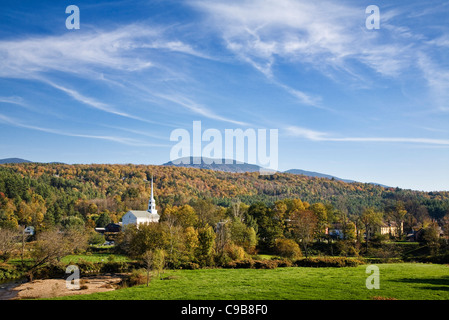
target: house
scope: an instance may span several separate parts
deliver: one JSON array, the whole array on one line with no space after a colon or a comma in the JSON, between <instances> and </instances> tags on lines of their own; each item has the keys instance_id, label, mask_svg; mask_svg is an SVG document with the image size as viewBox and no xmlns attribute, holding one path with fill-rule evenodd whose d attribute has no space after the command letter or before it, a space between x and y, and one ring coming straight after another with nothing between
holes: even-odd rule
<instances>
[{"instance_id":1,"label":"house","mask_svg":"<svg viewBox=\"0 0 449 320\"><path fill-rule=\"evenodd\" d=\"M341 223L334 223L328 228L326 228L326 234L329 234L330 237L334 239L344 239L345 235L344 232L344 225ZM353 229L354 235L355 235L357 231L355 224L353 225ZM349 226L347 225L347 231L345 232L350 232L350 229L348 229Z\"/></svg>"},{"instance_id":2,"label":"house","mask_svg":"<svg viewBox=\"0 0 449 320\"><path fill-rule=\"evenodd\" d=\"M106 226L104 229L105 233L111 233L120 232L121 230L121 224L111 223L107 225Z\"/></svg>"},{"instance_id":3,"label":"house","mask_svg":"<svg viewBox=\"0 0 449 320\"><path fill-rule=\"evenodd\" d=\"M383 221L382 223L376 226L371 226L369 229L369 238L373 238L376 234L381 235L388 235L391 237L397 237L399 236L398 232L398 228L400 231L400 234L404 234L403 231L403 223L402 221L399 229L395 221L387 222ZM365 231L364 237L366 238L366 233Z\"/></svg>"},{"instance_id":4,"label":"house","mask_svg":"<svg viewBox=\"0 0 449 320\"><path fill-rule=\"evenodd\" d=\"M24 234L30 236L34 235L35 234L35 230L33 226L29 226L24 229Z\"/></svg>"},{"instance_id":5,"label":"house","mask_svg":"<svg viewBox=\"0 0 449 320\"><path fill-rule=\"evenodd\" d=\"M403 222L401 222L399 229L398 226L396 222L392 221L393 222L385 222L376 228L377 233L379 233L382 235L388 234L389 235L395 237L399 236L398 230L399 232L400 230L400 234L403 234Z\"/></svg>"},{"instance_id":6,"label":"house","mask_svg":"<svg viewBox=\"0 0 449 320\"><path fill-rule=\"evenodd\" d=\"M122 225L124 229L128 225L138 225L142 223L148 223L159 222L160 217L157 212L155 200L153 194L153 177L151 183L151 196L148 204L148 208L146 211L132 210L128 211L122 218Z\"/></svg>"},{"instance_id":7,"label":"house","mask_svg":"<svg viewBox=\"0 0 449 320\"><path fill-rule=\"evenodd\" d=\"M407 241L416 242L421 240L423 232L423 228L412 228L408 234L406 236Z\"/></svg>"}]
</instances>

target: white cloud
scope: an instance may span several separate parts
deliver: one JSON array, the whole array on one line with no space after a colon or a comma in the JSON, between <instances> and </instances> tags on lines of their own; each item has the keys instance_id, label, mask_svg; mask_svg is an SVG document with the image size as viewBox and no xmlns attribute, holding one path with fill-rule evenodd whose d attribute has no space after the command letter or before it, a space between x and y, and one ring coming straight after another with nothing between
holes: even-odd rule
<instances>
[{"instance_id":1,"label":"white cloud","mask_svg":"<svg viewBox=\"0 0 449 320\"><path fill-rule=\"evenodd\" d=\"M374 142L397 143L410 143L432 145L436 145L449 146L449 139L440 139L420 138L398 137L333 137L330 133L312 130L306 128L295 126L290 126L286 128L287 135L304 138L308 140L315 141L345 142Z\"/></svg>"},{"instance_id":2,"label":"white cloud","mask_svg":"<svg viewBox=\"0 0 449 320\"><path fill-rule=\"evenodd\" d=\"M14 104L22 106L23 106L27 105L25 104L23 98L16 96L10 96L8 97L0 97L0 103L5 103Z\"/></svg>"},{"instance_id":3,"label":"white cloud","mask_svg":"<svg viewBox=\"0 0 449 320\"><path fill-rule=\"evenodd\" d=\"M140 70L152 66L151 61L132 54L132 50L138 46L139 42L157 35L154 30L142 28L135 25L105 32L93 31L80 32L58 36L32 37L21 39L0 41L0 76L25 78L48 71L57 71L76 74L85 73L94 68L103 68L127 71Z\"/></svg>"},{"instance_id":4,"label":"white cloud","mask_svg":"<svg viewBox=\"0 0 449 320\"><path fill-rule=\"evenodd\" d=\"M248 124L244 122L235 120L225 117L216 114L216 113L202 105L178 93L167 94L155 93L153 91L152 95L153 95L181 106L199 115L212 119L235 124L243 126L247 126Z\"/></svg>"},{"instance_id":5,"label":"white cloud","mask_svg":"<svg viewBox=\"0 0 449 320\"><path fill-rule=\"evenodd\" d=\"M110 30L89 30L56 36L49 36L31 37L15 40L0 41L0 77L18 78L29 79L42 82L63 92L75 100L90 107L112 114L149 123L160 123L122 111L111 105L85 95L74 84L64 85L51 79L49 73L56 72L90 81L100 81L115 86L120 86L121 93L126 91L122 88L130 85L138 88L143 79L135 76L134 71L142 71L149 68L157 68L157 72L149 73L143 77L150 78L151 84L151 76L158 77L164 81L173 76L183 81L192 78L173 68L176 64L171 62L166 56L165 52L171 52L180 53L204 59L214 59L209 56L197 50L191 45L166 34L166 29L140 24L133 24ZM159 92L161 98L181 105L193 113L217 120L239 124L243 123L219 115L199 104L178 94L174 96L170 93ZM105 77L105 73L112 75L118 80L112 80ZM70 82L70 78L65 77L65 82Z\"/></svg>"},{"instance_id":6,"label":"white cloud","mask_svg":"<svg viewBox=\"0 0 449 320\"><path fill-rule=\"evenodd\" d=\"M290 126L286 128L287 133L292 136L302 137L305 138L309 140L317 141L321 141L326 140L327 133L317 131L301 127L295 126Z\"/></svg>"},{"instance_id":7,"label":"white cloud","mask_svg":"<svg viewBox=\"0 0 449 320\"><path fill-rule=\"evenodd\" d=\"M423 74L425 80L429 88L431 94L431 98L434 102L437 107L440 111L449 111L449 70L445 69L434 62L425 54L420 54L418 59L417 64L420 68Z\"/></svg>"},{"instance_id":8,"label":"white cloud","mask_svg":"<svg viewBox=\"0 0 449 320\"><path fill-rule=\"evenodd\" d=\"M391 29L389 36L365 29L366 12L364 6L352 6L332 1L270 0L261 1L253 0L230 0L211 1L195 0L192 5L207 14L209 18L206 23L220 33L230 51L234 52L240 59L248 63L269 78L275 78L273 66L279 63L303 64L329 75L335 72L344 72L351 76L359 72L354 60L384 77L397 77L404 68L408 68L413 60L412 47L403 39L411 37L405 35L404 29L393 26L390 21L400 13L393 10L382 10L382 27ZM394 41L385 42L385 38L396 37ZM360 81L360 76L356 75L353 81ZM304 104L314 104L302 99Z\"/></svg>"},{"instance_id":9,"label":"white cloud","mask_svg":"<svg viewBox=\"0 0 449 320\"><path fill-rule=\"evenodd\" d=\"M83 138L102 140L110 141L126 145L140 147L167 147L168 145L150 143L132 138L128 138L116 136L106 135L98 135L82 134L67 132L61 130L42 127L26 124L19 121L10 117L0 114L0 122L1 122L17 127L54 134L64 136Z\"/></svg>"}]
</instances>

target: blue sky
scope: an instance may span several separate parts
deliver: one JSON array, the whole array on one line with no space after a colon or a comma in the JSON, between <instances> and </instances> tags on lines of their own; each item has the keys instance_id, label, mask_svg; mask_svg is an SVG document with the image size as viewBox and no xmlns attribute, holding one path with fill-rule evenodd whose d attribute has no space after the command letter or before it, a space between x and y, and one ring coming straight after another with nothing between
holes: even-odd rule
<instances>
[{"instance_id":1,"label":"blue sky","mask_svg":"<svg viewBox=\"0 0 449 320\"><path fill-rule=\"evenodd\" d=\"M0 158L19 157L39 162L161 164L169 161L170 150L176 143L169 140L171 131L181 127L192 132L192 121L201 121L203 129L275 129L279 130L279 171L295 168L331 174L339 177L425 191L449 190L449 52L449 3L442 1L326 1L278 0L94 1L3 1L0 7ZM65 25L67 5L77 5L80 10L80 30L68 30ZM380 10L380 29L368 30L365 25L368 5L377 5Z\"/></svg>"}]
</instances>

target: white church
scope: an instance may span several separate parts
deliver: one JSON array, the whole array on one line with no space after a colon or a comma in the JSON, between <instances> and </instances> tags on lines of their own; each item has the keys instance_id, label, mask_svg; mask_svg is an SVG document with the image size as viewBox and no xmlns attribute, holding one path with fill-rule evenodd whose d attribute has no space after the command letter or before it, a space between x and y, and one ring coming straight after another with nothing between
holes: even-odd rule
<instances>
[{"instance_id":1,"label":"white church","mask_svg":"<svg viewBox=\"0 0 449 320\"><path fill-rule=\"evenodd\" d=\"M129 210L122 218L122 225L125 229L126 226L131 224L136 225L143 223L155 222L159 222L160 217L157 212L155 200L153 194L153 177L151 180L151 197L149 201L147 211Z\"/></svg>"}]
</instances>

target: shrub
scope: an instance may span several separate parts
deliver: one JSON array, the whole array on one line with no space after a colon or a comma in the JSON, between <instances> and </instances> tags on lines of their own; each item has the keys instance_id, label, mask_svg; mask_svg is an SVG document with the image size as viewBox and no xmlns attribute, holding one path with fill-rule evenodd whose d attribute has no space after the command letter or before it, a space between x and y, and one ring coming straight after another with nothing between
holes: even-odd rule
<instances>
[{"instance_id":1,"label":"shrub","mask_svg":"<svg viewBox=\"0 0 449 320\"><path fill-rule=\"evenodd\" d=\"M297 259L303 256L300 248L298 244L293 240L289 239L276 239L275 246L275 250L278 255L285 258L292 259Z\"/></svg>"},{"instance_id":2,"label":"shrub","mask_svg":"<svg viewBox=\"0 0 449 320\"><path fill-rule=\"evenodd\" d=\"M259 269L274 269L278 267L278 262L275 260L258 260L254 261L254 268Z\"/></svg>"},{"instance_id":3,"label":"shrub","mask_svg":"<svg viewBox=\"0 0 449 320\"><path fill-rule=\"evenodd\" d=\"M7 264L1 264L0 262L0 280L14 279L22 276L22 273L12 266Z\"/></svg>"},{"instance_id":4,"label":"shrub","mask_svg":"<svg viewBox=\"0 0 449 320\"><path fill-rule=\"evenodd\" d=\"M359 256L359 251L356 247L356 245L353 241L347 240L339 240L341 241L337 241L336 248L338 255L345 256L355 256L355 257Z\"/></svg>"},{"instance_id":5,"label":"shrub","mask_svg":"<svg viewBox=\"0 0 449 320\"><path fill-rule=\"evenodd\" d=\"M225 266L233 260L226 252L224 252L221 254L216 256L215 258L215 262L217 266Z\"/></svg>"},{"instance_id":6,"label":"shrub","mask_svg":"<svg viewBox=\"0 0 449 320\"><path fill-rule=\"evenodd\" d=\"M225 248L225 253L226 251L227 256L233 260L242 260L245 258L246 254L243 248L243 247L233 244L231 244Z\"/></svg>"},{"instance_id":7,"label":"shrub","mask_svg":"<svg viewBox=\"0 0 449 320\"><path fill-rule=\"evenodd\" d=\"M276 261L278 267L291 267L293 265L292 260L288 259L279 259L275 258L271 260Z\"/></svg>"},{"instance_id":8,"label":"shrub","mask_svg":"<svg viewBox=\"0 0 449 320\"><path fill-rule=\"evenodd\" d=\"M254 266L254 260L250 259L245 259L243 260L235 261L231 261L224 265L225 268L253 268Z\"/></svg>"},{"instance_id":9,"label":"shrub","mask_svg":"<svg viewBox=\"0 0 449 320\"><path fill-rule=\"evenodd\" d=\"M200 267L200 265L196 263L192 262L186 262L181 265L181 269L194 270L199 269Z\"/></svg>"},{"instance_id":10,"label":"shrub","mask_svg":"<svg viewBox=\"0 0 449 320\"><path fill-rule=\"evenodd\" d=\"M89 235L88 244L93 245L99 245L104 243L105 241L105 239L104 235L101 234L96 232L93 232Z\"/></svg>"},{"instance_id":11,"label":"shrub","mask_svg":"<svg viewBox=\"0 0 449 320\"><path fill-rule=\"evenodd\" d=\"M128 284L131 286L146 284L147 282L147 273L145 269L134 269L131 273L131 274L128 278Z\"/></svg>"},{"instance_id":12,"label":"shrub","mask_svg":"<svg viewBox=\"0 0 449 320\"><path fill-rule=\"evenodd\" d=\"M307 258L296 260L293 264L300 267L355 267L364 263L362 260L350 258L342 257L316 257L314 258Z\"/></svg>"},{"instance_id":13,"label":"shrub","mask_svg":"<svg viewBox=\"0 0 449 320\"><path fill-rule=\"evenodd\" d=\"M125 262L121 262L117 261L118 262L110 261L112 262L102 263L101 264L100 268L101 272L111 273L124 272L125 272L130 268L129 264Z\"/></svg>"}]
</instances>

